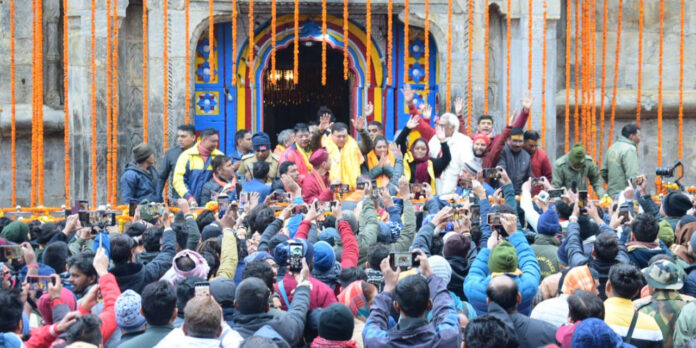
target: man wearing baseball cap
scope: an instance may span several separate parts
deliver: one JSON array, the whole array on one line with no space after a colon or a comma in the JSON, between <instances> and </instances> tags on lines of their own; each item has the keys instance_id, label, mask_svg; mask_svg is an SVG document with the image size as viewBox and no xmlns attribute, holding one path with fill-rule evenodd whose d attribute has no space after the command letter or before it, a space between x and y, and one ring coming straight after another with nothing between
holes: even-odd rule
<instances>
[{"instance_id":1,"label":"man wearing baseball cap","mask_svg":"<svg viewBox=\"0 0 696 348\"><path fill-rule=\"evenodd\" d=\"M646 268L641 271L647 281L649 291L651 296L634 301L634 306L641 312L655 318L663 336L663 347L673 347L673 342L674 332L677 320L682 309L692 299L688 296L679 294L679 290L683 288L685 275L683 269L671 260L666 258L656 261Z\"/></svg>"},{"instance_id":2,"label":"man wearing baseball cap","mask_svg":"<svg viewBox=\"0 0 696 348\"><path fill-rule=\"evenodd\" d=\"M269 165L269 172L265 183L270 185L277 176L279 164L279 158L275 155L271 153L271 143L270 138L265 132L258 132L252 136L252 141L253 153L243 156L238 171L237 169L237 174L245 177L246 181L250 181L252 178L254 164L259 161L266 161Z\"/></svg>"}]
</instances>

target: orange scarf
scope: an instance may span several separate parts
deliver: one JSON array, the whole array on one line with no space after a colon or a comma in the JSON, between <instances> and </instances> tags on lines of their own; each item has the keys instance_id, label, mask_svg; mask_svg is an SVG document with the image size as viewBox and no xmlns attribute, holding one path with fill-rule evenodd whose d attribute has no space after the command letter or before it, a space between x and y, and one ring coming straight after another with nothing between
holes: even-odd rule
<instances>
[{"instance_id":1,"label":"orange scarf","mask_svg":"<svg viewBox=\"0 0 696 348\"><path fill-rule=\"evenodd\" d=\"M368 170L372 170L375 166L379 165L380 161L373 148L373 150L369 152L367 156L367 160ZM390 179L387 175L383 174L376 178L378 187L386 187L389 183ZM389 164L393 167L395 166L395 158L390 151L387 151L387 155L389 160Z\"/></svg>"},{"instance_id":2,"label":"orange scarf","mask_svg":"<svg viewBox=\"0 0 696 348\"><path fill-rule=\"evenodd\" d=\"M317 171L313 169L310 173L315 179L319 185L320 187L320 191L323 192L327 189L327 187L324 179Z\"/></svg>"}]
</instances>

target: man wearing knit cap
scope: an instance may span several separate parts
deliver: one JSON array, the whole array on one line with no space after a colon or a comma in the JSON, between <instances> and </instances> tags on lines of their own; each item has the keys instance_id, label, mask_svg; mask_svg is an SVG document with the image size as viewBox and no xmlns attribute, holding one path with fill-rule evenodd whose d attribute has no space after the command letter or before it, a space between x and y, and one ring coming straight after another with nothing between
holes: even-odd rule
<instances>
[{"instance_id":1,"label":"man wearing knit cap","mask_svg":"<svg viewBox=\"0 0 696 348\"><path fill-rule=\"evenodd\" d=\"M124 204L128 204L132 201L140 202L146 200L153 202L162 202L161 192L157 190L159 177L154 165L155 161L154 151L155 152L153 145L142 143L137 145L133 149L133 162L128 163L120 180L121 192L122 197L121 202Z\"/></svg>"},{"instance_id":2,"label":"man wearing knit cap","mask_svg":"<svg viewBox=\"0 0 696 348\"><path fill-rule=\"evenodd\" d=\"M302 183L302 192L303 198L306 203L311 203L316 199L320 201L329 201L333 199L333 195L330 188L331 183L329 181L329 172L331 168L331 162L329 158L329 153L324 148L316 149L310 158L313 169L309 172L311 173L305 177ZM336 181L335 183L340 183L340 181Z\"/></svg>"},{"instance_id":3,"label":"man wearing knit cap","mask_svg":"<svg viewBox=\"0 0 696 348\"><path fill-rule=\"evenodd\" d=\"M319 317L319 325L318 330L319 336L315 338L311 345L312 348L335 347L348 348L357 347L356 342L352 340L354 325L353 315L350 309L341 303L336 303L329 306L322 311Z\"/></svg>"},{"instance_id":4,"label":"man wearing knit cap","mask_svg":"<svg viewBox=\"0 0 696 348\"><path fill-rule=\"evenodd\" d=\"M560 244L560 240L555 237L556 233L560 233L561 228L557 214L552 204L539 218L537 224L537 232L534 242L531 247L535 254L541 270L541 279L559 271L559 267L557 255L558 248Z\"/></svg>"},{"instance_id":5,"label":"man wearing knit cap","mask_svg":"<svg viewBox=\"0 0 696 348\"><path fill-rule=\"evenodd\" d=\"M694 204L689 197L680 192L672 192L663 198L662 204L660 208L660 215L669 222L673 230L676 231L676 226L680 219L685 216L688 210L694 208Z\"/></svg>"},{"instance_id":6,"label":"man wearing knit cap","mask_svg":"<svg viewBox=\"0 0 696 348\"><path fill-rule=\"evenodd\" d=\"M592 185L593 190L601 197L605 194L602 181L598 167L594 162L591 156L587 155L583 146L578 143L573 146L568 153L555 161L553 165L553 177L552 186L559 188L565 187L569 189L573 186L573 182L575 182L578 190L588 190L588 183Z\"/></svg>"},{"instance_id":7,"label":"man wearing knit cap","mask_svg":"<svg viewBox=\"0 0 696 348\"><path fill-rule=\"evenodd\" d=\"M121 338L119 344L122 344L144 332L145 328L146 320L141 313L141 296L134 291L129 289L122 293L118 298L114 306L115 316L116 323L121 330Z\"/></svg>"},{"instance_id":8,"label":"man wearing knit cap","mask_svg":"<svg viewBox=\"0 0 696 348\"><path fill-rule=\"evenodd\" d=\"M3 228L1 236L9 241L19 244L28 241L29 229L28 225L21 221L14 221L9 224Z\"/></svg>"},{"instance_id":9,"label":"man wearing knit cap","mask_svg":"<svg viewBox=\"0 0 696 348\"><path fill-rule=\"evenodd\" d=\"M252 136L252 145L254 153L243 156L237 173L238 175L245 176L246 181L251 181L252 177L254 164L259 161L266 161L269 165L269 170L268 177L266 180L266 184L270 185L277 176L278 174L279 158L275 155L271 153L271 143L270 138L265 132L258 132Z\"/></svg>"}]
</instances>

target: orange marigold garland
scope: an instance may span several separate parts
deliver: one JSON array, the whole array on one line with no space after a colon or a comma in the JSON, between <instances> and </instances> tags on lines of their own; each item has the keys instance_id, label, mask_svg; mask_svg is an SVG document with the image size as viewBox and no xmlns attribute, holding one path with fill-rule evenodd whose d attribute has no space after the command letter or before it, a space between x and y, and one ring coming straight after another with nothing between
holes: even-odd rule
<instances>
[{"instance_id":1,"label":"orange marigold garland","mask_svg":"<svg viewBox=\"0 0 696 348\"><path fill-rule=\"evenodd\" d=\"M409 0L405 0L404 6L405 10L404 15L404 72L403 83L408 83L408 79L409 71L408 73L409 65L409 17Z\"/></svg>"},{"instance_id":2,"label":"orange marigold garland","mask_svg":"<svg viewBox=\"0 0 696 348\"><path fill-rule=\"evenodd\" d=\"M662 167L662 132L663 110L663 64L664 42L664 0L660 0L659 44L659 55L658 78L658 99L657 122L657 166Z\"/></svg>"},{"instance_id":3,"label":"orange marigold garland","mask_svg":"<svg viewBox=\"0 0 696 348\"><path fill-rule=\"evenodd\" d=\"M189 124L190 122L191 93L190 89L191 59L190 50L188 46L185 49L185 66L186 64L185 71L185 124ZM185 0L184 6L185 18L185 36L184 40L188 45L190 32L189 28L190 24L190 0ZM234 59L231 60L234 62ZM234 70L233 75L234 77Z\"/></svg>"},{"instance_id":4,"label":"orange marigold garland","mask_svg":"<svg viewBox=\"0 0 696 348\"><path fill-rule=\"evenodd\" d=\"M448 11L447 16L448 20L447 39L447 46L446 81L446 100L445 104L448 108L451 103L451 86L452 64L452 9L452 0L448 0ZM391 39L387 40L391 42Z\"/></svg>"},{"instance_id":5,"label":"orange marigold garland","mask_svg":"<svg viewBox=\"0 0 696 348\"><path fill-rule=\"evenodd\" d=\"M608 144L607 146L611 146L613 142L613 136L615 119L617 98L618 77L619 69L620 56L621 40L621 30L622 16L623 0L619 0L618 5L617 32L616 45L616 49L614 67L613 91L612 100Z\"/></svg>"},{"instance_id":6,"label":"orange marigold garland","mask_svg":"<svg viewBox=\"0 0 696 348\"><path fill-rule=\"evenodd\" d=\"M636 119L636 123L640 128L641 115L641 111L642 107L641 103L642 95L641 97L642 89L642 44L643 38L644 16L644 0L639 0L639 14L638 45L638 61L637 84Z\"/></svg>"},{"instance_id":7,"label":"orange marigold garland","mask_svg":"<svg viewBox=\"0 0 696 348\"><path fill-rule=\"evenodd\" d=\"M604 0L603 13L603 20L602 47L601 76L600 109L600 124L599 129L601 133L599 137L598 150L598 163L602 164L603 150L604 129L605 123L605 103L606 81L606 57L607 35L608 13L608 2Z\"/></svg>"},{"instance_id":8,"label":"orange marigold garland","mask_svg":"<svg viewBox=\"0 0 696 348\"><path fill-rule=\"evenodd\" d=\"M105 7L107 20L106 21L106 30L107 34L106 45L106 113L106 135L107 139L106 164L106 187L107 199L112 198L112 184L113 182L111 176L113 173L111 169L112 167L112 137L111 130L112 116L111 112L112 108L112 83L113 81L111 77L112 71L112 61L111 50L112 41L110 40L112 20L110 20L112 7L111 4L111 0L106 0Z\"/></svg>"},{"instance_id":9,"label":"orange marigold garland","mask_svg":"<svg viewBox=\"0 0 696 348\"><path fill-rule=\"evenodd\" d=\"M528 58L528 84L527 88L532 94L533 78L533 6L534 0L528 0ZM532 110L529 110L529 114L527 123L528 129L532 129Z\"/></svg>"},{"instance_id":10,"label":"orange marigold garland","mask_svg":"<svg viewBox=\"0 0 696 348\"><path fill-rule=\"evenodd\" d=\"M579 0L575 0L575 35L574 50L575 58L575 68L574 72L575 74L574 91L575 95L574 104L574 137L575 143L578 143L580 137L579 112L580 101L579 96L580 79L579 48L580 38L578 37L580 33L580 15L579 17L580 9L580 5Z\"/></svg>"},{"instance_id":11,"label":"orange marigold garland","mask_svg":"<svg viewBox=\"0 0 696 348\"><path fill-rule=\"evenodd\" d=\"M36 142L37 138L36 129L37 107L37 92L38 88L34 88L38 81L37 80L37 70L38 64L32 64L31 70L32 72L32 100L31 141L31 188L30 201L32 206L36 206L36 189L37 179L36 175L37 171L37 149ZM32 0L32 30L33 34L32 37L37 37L37 0ZM37 40L33 39L32 42L32 61L36 63L38 59L37 54Z\"/></svg>"},{"instance_id":12,"label":"orange marigold garland","mask_svg":"<svg viewBox=\"0 0 696 348\"><path fill-rule=\"evenodd\" d=\"M569 149L570 135L570 85L571 74L570 64L571 30L571 3L569 0L566 5L566 35L565 68L565 90L566 94L565 105L565 128L564 149L564 153L568 153Z\"/></svg>"},{"instance_id":13,"label":"orange marigold garland","mask_svg":"<svg viewBox=\"0 0 696 348\"><path fill-rule=\"evenodd\" d=\"M488 94L488 88L489 66L489 42L490 30L489 26L490 18L489 5L489 1L485 0L485 4L484 19L485 22L484 27L485 31L484 36L484 79L483 83L484 105L484 114L488 114L489 105Z\"/></svg>"},{"instance_id":14,"label":"orange marigold garland","mask_svg":"<svg viewBox=\"0 0 696 348\"><path fill-rule=\"evenodd\" d=\"M253 0L249 0L248 8L249 10L248 14L249 28L249 34L248 32L249 42L248 61L249 71L253 71L254 61L254 50L255 46L254 29L254 7Z\"/></svg>"},{"instance_id":15,"label":"orange marigold garland","mask_svg":"<svg viewBox=\"0 0 696 348\"><path fill-rule=\"evenodd\" d=\"M685 37L684 24L685 10L686 12L685 4L685 0L680 0L680 7L681 8L680 15L680 57L679 80L679 101L678 124L678 158L683 158L683 117L684 113L683 106L683 97L684 63L684 43Z\"/></svg>"},{"instance_id":16,"label":"orange marigold garland","mask_svg":"<svg viewBox=\"0 0 696 348\"><path fill-rule=\"evenodd\" d=\"M91 157L92 180L91 184L92 192L92 205L95 206L98 204L97 197L97 182L98 178L97 167L97 116L96 93L97 82L96 81L96 0L91 0L91 36L90 51L91 91Z\"/></svg>"},{"instance_id":17,"label":"orange marigold garland","mask_svg":"<svg viewBox=\"0 0 696 348\"><path fill-rule=\"evenodd\" d=\"M43 63L43 46L44 42L43 29L43 1L38 1L37 5L38 9L37 29L38 36L37 40L38 42L37 50L38 54L38 86L34 86L33 89L38 89L37 94L38 101L37 106L37 127L38 131L37 144L37 156L38 160L37 167L38 183L37 202L41 207L44 203L44 144L43 105L44 87L43 74L44 70Z\"/></svg>"},{"instance_id":18,"label":"orange marigold garland","mask_svg":"<svg viewBox=\"0 0 696 348\"><path fill-rule=\"evenodd\" d=\"M143 93L142 97L143 111L142 109L143 117L143 142L148 143L148 130L149 126L148 117L148 50L148 11L147 0L143 0L143 12L142 16L143 36L142 40L143 42L143 60L142 64L143 76Z\"/></svg>"},{"instance_id":19,"label":"orange marigold garland","mask_svg":"<svg viewBox=\"0 0 696 348\"><path fill-rule=\"evenodd\" d=\"M429 19L430 15L430 0L425 0L424 4L425 10L424 36L424 93L423 97L426 101L429 93L430 67L430 51L429 47L430 25Z\"/></svg>"},{"instance_id":20,"label":"orange marigold garland","mask_svg":"<svg viewBox=\"0 0 696 348\"><path fill-rule=\"evenodd\" d=\"M393 0L388 0L387 27L387 85L391 85L393 81L392 79L393 59L392 55L393 53L393 32L392 28L393 24ZM448 96L449 94L449 87L448 89Z\"/></svg>"},{"instance_id":21,"label":"orange marigold garland","mask_svg":"<svg viewBox=\"0 0 696 348\"><path fill-rule=\"evenodd\" d=\"M271 44L272 48L271 53L271 77L272 75L271 83L276 85L276 78L275 80L276 70L276 21L277 17L276 8L276 0L272 0L271 9ZM322 34L325 35L325 29L326 23L325 19L326 13L326 0L322 0ZM322 84L325 85L325 72L323 69L322 73ZM322 55L325 56L325 45L322 41ZM325 60L323 57L322 65L325 70Z\"/></svg>"},{"instance_id":22,"label":"orange marigold garland","mask_svg":"<svg viewBox=\"0 0 696 348\"><path fill-rule=\"evenodd\" d=\"M344 80L347 80L349 76L348 45L348 0L344 0L343 7L343 46L344 44L343 53L343 70ZM295 28L297 28L297 24L295 24Z\"/></svg>"},{"instance_id":23,"label":"orange marigold garland","mask_svg":"<svg viewBox=\"0 0 696 348\"><path fill-rule=\"evenodd\" d=\"M511 24L512 26L511 17L511 1L509 0L507 2L507 8L506 21L507 25L506 46L506 111L505 115L506 119L505 124L509 124L510 114L510 102L511 98L510 89L511 79L510 75L511 69L510 70L511 52Z\"/></svg>"},{"instance_id":24,"label":"orange marigold garland","mask_svg":"<svg viewBox=\"0 0 696 348\"><path fill-rule=\"evenodd\" d=\"M473 34L474 20L473 16L474 8L474 0L469 0L468 3L467 15L468 31L468 52L467 73L468 71L467 80L467 92L468 96L467 103L467 121L466 125L467 129L471 129L472 122L473 106L473 79L472 75L473 57ZM448 54L451 54L451 50L449 52ZM446 105L449 107L449 103Z\"/></svg>"},{"instance_id":25,"label":"orange marigold garland","mask_svg":"<svg viewBox=\"0 0 696 348\"><path fill-rule=\"evenodd\" d=\"M372 23L371 4L371 0L366 0L366 51L365 58L366 62L365 83L365 87L368 88L371 84L371 37Z\"/></svg>"},{"instance_id":26,"label":"orange marigold garland","mask_svg":"<svg viewBox=\"0 0 696 348\"><path fill-rule=\"evenodd\" d=\"M541 145L544 146L545 144L546 126L546 76L547 54L547 43L546 39L547 25L546 26L548 7L547 0L543 0L542 30L542 58L541 97Z\"/></svg>"},{"instance_id":27,"label":"orange marigold garland","mask_svg":"<svg viewBox=\"0 0 696 348\"><path fill-rule=\"evenodd\" d=\"M294 45L293 50L293 81L295 85L299 83L299 21L299 0L294 0L294 36L293 41Z\"/></svg>"},{"instance_id":28,"label":"orange marigold garland","mask_svg":"<svg viewBox=\"0 0 696 348\"><path fill-rule=\"evenodd\" d=\"M15 0L9 0L10 43L10 97L11 119L11 182L12 188L11 201L11 205L16 207L16 94L15 73L16 69L15 62ZM67 93L65 94L65 115L67 120ZM69 150L69 143L66 141L65 144L66 154ZM66 140L68 139L67 131L67 121L66 122ZM69 197L69 182L66 193ZM69 180L67 173L70 171L66 169L66 179ZM65 88L67 92L67 84L64 79ZM64 56L67 49L64 44ZM66 161L66 168L69 168L69 163ZM67 59L65 59L63 64L67 65ZM67 77L67 68L64 71ZM64 4L68 1L64 0Z\"/></svg>"}]
</instances>

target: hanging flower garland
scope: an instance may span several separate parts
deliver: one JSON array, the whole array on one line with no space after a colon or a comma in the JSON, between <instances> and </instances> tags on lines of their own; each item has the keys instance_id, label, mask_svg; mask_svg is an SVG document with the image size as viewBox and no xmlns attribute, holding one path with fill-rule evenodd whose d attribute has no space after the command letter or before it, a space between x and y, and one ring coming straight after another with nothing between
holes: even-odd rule
<instances>
[{"instance_id":1,"label":"hanging flower garland","mask_svg":"<svg viewBox=\"0 0 696 348\"><path fill-rule=\"evenodd\" d=\"M190 89L191 59L190 50L188 46L185 49L186 53L185 54L185 118L185 124L189 124L190 122L191 93ZM185 29L184 40L188 45L189 40L190 30L189 28L190 24L190 0L185 0L184 6L185 18ZM233 71L233 77L234 75L234 69Z\"/></svg>"},{"instance_id":2,"label":"hanging flower garland","mask_svg":"<svg viewBox=\"0 0 696 348\"><path fill-rule=\"evenodd\" d=\"M44 193L44 147L43 112L43 99L44 93L43 89L44 85L43 77L44 73L43 60L43 48L44 44L43 25L43 1L38 1L37 4L38 11L37 16L37 48L38 58L37 62L39 67L37 73L38 81L38 85L32 88L37 89L37 134L37 157L38 161L37 166L38 183L37 202L39 205L43 205Z\"/></svg>"},{"instance_id":3,"label":"hanging flower garland","mask_svg":"<svg viewBox=\"0 0 696 348\"><path fill-rule=\"evenodd\" d=\"M409 55L409 0L405 0L404 7L405 7L404 18L404 69L403 67L404 72L403 83L408 83Z\"/></svg>"},{"instance_id":4,"label":"hanging flower garland","mask_svg":"<svg viewBox=\"0 0 696 348\"><path fill-rule=\"evenodd\" d=\"M575 78L574 87L575 98L574 103L574 139L575 143L579 142L580 135L579 114L580 98L579 100L580 75L579 54L580 56L579 48L580 50L579 44L581 40L579 37L580 33L580 15L579 17L580 9L580 5L579 0L575 0L575 31L574 52L575 56L574 67Z\"/></svg>"},{"instance_id":5,"label":"hanging flower garland","mask_svg":"<svg viewBox=\"0 0 696 348\"><path fill-rule=\"evenodd\" d=\"M272 47L271 54L271 75L275 78L271 79L271 83L275 85L276 83L275 74L276 76L276 22L277 18L276 7L276 0L272 0L271 9L271 43ZM322 15L323 21L322 30L323 28L322 34L325 35L325 16L326 0L322 0ZM322 43L323 56L326 49L324 43ZM325 84L325 77L322 78L322 84ZM323 61L323 65L325 68L325 61Z\"/></svg>"},{"instance_id":6,"label":"hanging flower garland","mask_svg":"<svg viewBox=\"0 0 696 348\"><path fill-rule=\"evenodd\" d=\"M344 80L347 80L349 76L348 47L348 0L344 0L343 7L343 43L344 47L343 52L343 70ZM297 29L297 24L295 26ZM391 46L391 41L389 43Z\"/></svg>"},{"instance_id":7,"label":"hanging flower garland","mask_svg":"<svg viewBox=\"0 0 696 348\"><path fill-rule=\"evenodd\" d=\"M489 5L489 1L485 0L486 8L485 6L484 17L485 22L484 27L485 31L484 36L484 79L483 83L484 99L484 114L488 114L489 105L488 94L489 63L489 41L490 31L489 24L490 20Z\"/></svg>"},{"instance_id":8,"label":"hanging flower garland","mask_svg":"<svg viewBox=\"0 0 696 348\"><path fill-rule=\"evenodd\" d=\"M296 86L299 81L299 20L299 0L294 0L294 36L293 41L294 45L293 50L293 74L294 72L293 81Z\"/></svg>"},{"instance_id":9,"label":"hanging flower garland","mask_svg":"<svg viewBox=\"0 0 696 348\"><path fill-rule=\"evenodd\" d=\"M388 0L387 27L387 85L391 85L393 81L392 79L393 59L392 55L393 53L393 0ZM449 94L449 87L448 89L448 96Z\"/></svg>"},{"instance_id":10,"label":"hanging flower garland","mask_svg":"<svg viewBox=\"0 0 696 348\"><path fill-rule=\"evenodd\" d=\"M581 80L580 84L581 106L580 120L581 124L581 140L586 151L589 151L588 147L587 138L588 129L587 124L587 89L586 85L587 79L587 50L588 46L587 37L587 11L588 5L584 3L585 0L581 4L581 43L581 65Z\"/></svg>"},{"instance_id":11,"label":"hanging flower garland","mask_svg":"<svg viewBox=\"0 0 696 348\"><path fill-rule=\"evenodd\" d=\"M469 0L468 3L467 15L468 31L468 51L467 74L467 93L468 97L467 102L467 114L466 129L472 129L473 99L473 79L472 75L473 57L473 34L474 20L473 16L474 8L474 0ZM448 102L447 106L449 109L450 105ZM447 53L451 55L451 50Z\"/></svg>"},{"instance_id":12,"label":"hanging flower garland","mask_svg":"<svg viewBox=\"0 0 696 348\"><path fill-rule=\"evenodd\" d=\"M570 135L570 79L571 70L570 68L571 36L571 2L568 0L566 7L566 36L565 69L565 90L566 94L565 105L565 122L564 153L568 153L569 149Z\"/></svg>"},{"instance_id":13,"label":"hanging flower garland","mask_svg":"<svg viewBox=\"0 0 696 348\"><path fill-rule=\"evenodd\" d=\"M546 25L548 10L547 12L548 7L547 0L543 0L542 30L542 58L541 97L541 143L543 147L545 145L546 125L546 76L547 54L547 42L546 40L547 24Z\"/></svg>"},{"instance_id":14,"label":"hanging flower garland","mask_svg":"<svg viewBox=\"0 0 696 348\"><path fill-rule=\"evenodd\" d=\"M640 127L642 104L641 106L642 92L642 44L643 38L644 16L644 0L639 0L639 14L638 45L638 63L637 70L638 68L637 77L638 81L637 82L636 122L637 126Z\"/></svg>"},{"instance_id":15,"label":"hanging flower garland","mask_svg":"<svg viewBox=\"0 0 696 348\"><path fill-rule=\"evenodd\" d=\"M249 10L248 14L249 28L249 34L248 32L249 42L248 61L249 71L253 71L254 63L254 50L255 46L254 27L254 7L253 0L249 0L248 8Z\"/></svg>"},{"instance_id":16,"label":"hanging flower garland","mask_svg":"<svg viewBox=\"0 0 696 348\"><path fill-rule=\"evenodd\" d=\"M365 60L366 58L365 87L368 88L371 84L371 50L371 41L372 21L371 4L371 0L366 0L366 49Z\"/></svg>"},{"instance_id":17,"label":"hanging flower garland","mask_svg":"<svg viewBox=\"0 0 696 348\"><path fill-rule=\"evenodd\" d=\"M452 5L452 0L448 0L448 9L447 16L448 20L447 39L447 48L446 79L446 103L448 109L451 104L451 87L452 65L452 12L453 10Z\"/></svg>"},{"instance_id":18,"label":"hanging flower garland","mask_svg":"<svg viewBox=\"0 0 696 348\"><path fill-rule=\"evenodd\" d=\"M143 28L143 39L142 37L143 45L143 61L142 65L143 69L143 94L142 96L143 100L142 105L143 103L143 143L148 143L148 130L149 126L148 117L148 50L148 11L147 0L143 0L143 12L142 16Z\"/></svg>"},{"instance_id":19,"label":"hanging flower garland","mask_svg":"<svg viewBox=\"0 0 696 348\"><path fill-rule=\"evenodd\" d=\"M657 166L662 167L662 134L663 112L663 64L664 42L664 0L660 0L659 44L659 55L658 78L658 99L657 122Z\"/></svg>"},{"instance_id":20,"label":"hanging flower garland","mask_svg":"<svg viewBox=\"0 0 696 348\"><path fill-rule=\"evenodd\" d=\"M510 116L511 85L511 76L510 78L511 68L510 64L511 62L511 24L512 26L511 17L511 1L509 0L507 2L507 8L506 21L507 25L506 46L506 111L505 115L506 119L505 124L509 124Z\"/></svg>"},{"instance_id":21,"label":"hanging flower garland","mask_svg":"<svg viewBox=\"0 0 696 348\"><path fill-rule=\"evenodd\" d=\"M680 0L680 7L681 8L680 15L680 57L679 80L679 101L678 124L678 158L683 158L683 118L684 114L683 105L684 60L684 43L685 37L684 24L685 10L686 12L685 4L685 0Z\"/></svg>"},{"instance_id":22,"label":"hanging flower garland","mask_svg":"<svg viewBox=\"0 0 696 348\"><path fill-rule=\"evenodd\" d=\"M232 62L232 84L235 85L237 84L237 57L236 59L237 51L237 21L238 13L237 4L237 0L232 0L232 53L233 57Z\"/></svg>"},{"instance_id":23,"label":"hanging flower garland","mask_svg":"<svg viewBox=\"0 0 696 348\"><path fill-rule=\"evenodd\" d=\"M118 13L118 0L112 0L113 9L112 14L112 38L113 42L112 47L112 58L113 68L112 75L113 81L112 85L115 92L112 96L113 107L112 108L112 138L112 181L113 179L112 188L113 186L111 202L113 206L117 203L118 181L118 117L119 113L118 80Z\"/></svg>"},{"instance_id":24,"label":"hanging flower garland","mask_svg":"<svg viewBox=\"0 0 696 348\"><path fill-rule=\"evenodd\" d=\"M429 93L430 69L430 52L429 45L430 27L430 23L429 19L430 15L430 0L425 0L424 5L425 9L424 38L424 94L423 96L426 101Z\"/></svg>"},{"instance_id":25,"label":"hanging flower garland","mask_svg":"<svg viewBox=\"0 0 696 348\"><path fill-rule=\"evenodd\" d=\"M603 13L602 51L601 66L602 64L601 76L600 108L600 124L599 129L601 133L599 137L598 150L598 163L602 163L603 151L603 145L605 121L605 103L606 81L606 57L607 35L608 13L608 2L604 0Z\"/></svg>"},{"instance_id":26,"label":"hanging flower garland","mask_svg":"<svg viewBox=\"0 0 696 348\"><path fill-rule=\"evenodd\" d=\"M32 110L31 133L31 176L30 180L31 184L31 188L30 201L32 206L36 206L37 165L37 143L36 145L37 136L36 132L37 126L37 91L38 89L36 85L38 81L37 72L38 64L32 64L32 84L34 85L32 89ZM36 38L38 36L37 23L37 15L38 11L37 7L38 0L32 0L32 27L33 34L32 37ZM32 42L32 62L38 62L37 41L35 38Z\"/></svg>"},{"instance_id":27,"label":"hanging flower garland","mask_svg":"<svg viewBox=\"0 0 696 348\"><path fill-rule=\"evenodd\" d=\"M16 206L16 91L15 70L16 72L15 59L15 0L11 0L9 3L10 40L10 97L11 119L11 183L12 187L11 202L12 207ZM67 93L65 93L65 113L66 120L68 115L67 108ZM69 142L65 142L66 154L69 150ZM67 121L66 123L66 140L68 135ZM66 53L67 48L64 44L64 56ZM65 76L67 76L67 69L64 69ZM69 168L69 163L66 161L66 167ZM63 63L67 66L67 58ZM69 197L69 188L66 193ZM67 92L67 83L65 83L65 87ZM69 169L66 169L66 173L68 173ZM69 179L66 174L66 179Z\"/></svg>"},{"instance_id":28,"label":"hanging flower garland","mask_svg":"<svg viewBox=\"0 0 696 348\"><path fill-rule=\"evenodd\" d=\"M107 38L106 43L106 114L106 135L107 139L106 164L106 185L107 197L109 200L112 196L112 184L113 182L111 177L113 173L112 168L112 116L111 112L112 104L112 82L112 59L111 52L112 41L110 37L112 30L111 12L112 8L111 4L111 0L106 0L105 2L106 18L107 16L106 25Z\"/></svg>"},{"instance_id":29,"label":"hanging flower garland","mask_svg":"<svg viewBox=\"0 0 696 348\"><path fill-rule=\"evenodd\" d=\"M90 46L91 74L91 135L92 139L91 146L91 162L92 178L91 182L92 194L92 205L95 206L98 204L97 197L97 183L98 179L97 166L97 139L98 135L97 130L97 121L96 88L97 84L96 73L96 0L91 0L91 41Z\"/></svg>"},{"instance_id":30,"label":"hanging flower garland","mask_svg":"<svg viewBox=\"0 0 696 348\"><path fill-rule=\"evenodd\" d=\"M593 158L597 158L597 125L596 114L597 110L596 105L596 85L597 81L596 76L596 13L596 0L593 0L591 15L591 52L590 56L591 62L591 112L592 134L592 148Z\"/></svg>"},{"instance_id":31,"label":"hanging flower garland","mask_svg":"<svg viewBox=\"0 0 696 348\"><path fill-rule=\"evenodd\" d=\"M533 78L533 6L534 0L528 0L528 58L528 84L527 88L532 94ZM532 129L532 110L529 110L529 114L527 124L528 129Z\"/></svg>"},{"instance_id":32,"label":"hanging flower garland","mask_svg":"<svg viewBox=\"0 0 696 348\"><path fill-rule=\"evenodd\" d=\"M623 5L623 0L619 0L618 5L617 31L616 44L616 48L614 68L613 91L611 108L610 125L608 142L607 147L611 146L613 142L613 136L615 120L617 97L617 93L618 79L620 58L621 38L622 11Z\"/></svg>"}]
</instances>

